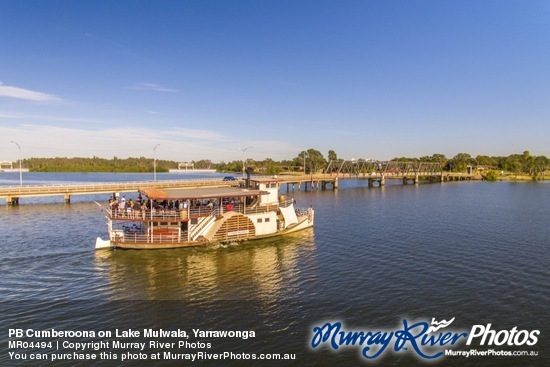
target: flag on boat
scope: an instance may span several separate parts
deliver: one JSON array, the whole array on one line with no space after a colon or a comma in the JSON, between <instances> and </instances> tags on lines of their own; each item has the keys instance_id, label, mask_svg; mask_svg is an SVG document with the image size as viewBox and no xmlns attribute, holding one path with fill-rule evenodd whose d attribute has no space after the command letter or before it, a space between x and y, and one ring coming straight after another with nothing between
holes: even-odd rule
<instances>
[{"instance_id":1,"label":"flag on boat","mask_svg":"<svg viewBox=\"0 0 550 367\"><path fill-rule=\"evenodd\" d=\"M104 211L105 209L100 205L102 204L100 204L96 201L94 201L98 206L100 210L100 212Z\"/></svg>"}]
</instances>

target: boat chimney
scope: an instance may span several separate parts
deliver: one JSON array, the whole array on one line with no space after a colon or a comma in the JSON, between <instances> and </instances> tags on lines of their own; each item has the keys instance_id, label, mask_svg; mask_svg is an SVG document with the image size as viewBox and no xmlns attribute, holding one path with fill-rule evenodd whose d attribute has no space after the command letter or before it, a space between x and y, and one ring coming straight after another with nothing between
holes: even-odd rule
<instances>
[{"instance_id":1,"label":"boat chimney","mask_svg":"<svg viewBox=\"0 0 550 367\"><path fill-rule=\"evenodd\" d=\"M255 170L251 167L247 167L246 170L246 187L247 189L250 188L250 176L253 172Z\"/></svg>"}]
</instances>

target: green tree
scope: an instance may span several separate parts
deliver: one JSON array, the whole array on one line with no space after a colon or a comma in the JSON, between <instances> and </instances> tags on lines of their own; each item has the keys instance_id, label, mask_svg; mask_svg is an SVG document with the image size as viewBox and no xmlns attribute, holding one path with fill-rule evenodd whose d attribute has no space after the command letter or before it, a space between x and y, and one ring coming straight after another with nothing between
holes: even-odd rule
<instances>
[{"instance_id":1,"label":"green tree","mask_svg":"<svg viewBox=\"0 0 550 367\"><path fill-rule=\"evenodd\" d=\"M260 162L259 161L260 168L261 166L261 171L268 175L276 175L280 173L281 171L281 165L277 162L270 158L267 158Z\"/></svg>"},{"instance_id":2,"label":"green tree","mask_svg":"<svg viewBox=\"0 0 550 367\"><path fill-rule=\"evenodd\" d=\"M297 157L294 158L294 162L298 165L302 166L305 173L314 173L318 172L322 170L327 166L327 160L323 157L322 153L317 150L311 148L306 151L300 152Z\"/></svg>"},{"instance_id":3,"label":"green tree","mask_svg":"<svg viewBox=\"0 0 550 367\"><path fill-rule=\"evenodd\" d=\"M494 170L490 170L485 177L487 181L493 182L498 180L498 173Z\"/></svg>"},{"instance_id":4,"label":"green tree","mask_svg":"<svg viewBox=\"0 0 550 367\"><path fill-rule=\"evenodd\" d=\"M307 151L301 151L295 159L294 157L294 161L297 166L301 166L304 173L306 173L307 162L307 158L308 154Z\"/></svg>"},{"instance_id":5,"label":"green tree","mask_svg":"<svg viewBox=\"0 0 550 367\"><path fill-rule=\"evenodd\" d=\"M502 170L514 173L520 173L522 170L522 165L517 155L511 155L503 160L501 163L500 167Z\"/></svg>"},{"instance_id":6,"label":"green tree","mask_svg":"<svg viewBox=\"0 0 550 367\"><path fill-rule=\"evenodd\" d=\"M312 173L316 173L322 170L326 167L328 163L324 157L323 157L322 153L312 148L308 150L308 154L306 158L306 163L307 163L309 167L308 168Z\"/></svg>"},{"instance_id":7,"label":"green tree","mask_svg":"<svg viewBox=\"0 0 550 367\"><path fill-rule=\"evenodd\" d=\"M535 165L542 177L542 179L544 179L545 173L548 167L549 161L549 159L545 156L537 156L534 161L534 163Z\"/></svg>"},{"instance_id":8,"label":"green tree","mask_svg":"<svg viewBox=\"0 0 550 367\"><path fill-rule=\"evenodd\" d=\"M211 169L213 165L212 161L210 160L206 160L202 159L204 160L194 161L193 160L194 167L197 169Z\"/></svg>"},{"instance_id":9,"label":"green tree","mask_svg":"<svg viewBox=\"0 0 550 367\"><path fill-rule=\"evenodd\" d=\"M455 172L465 172L467 167L467 165L471 165L473 163L473 159L472 158L469 154L465 153L459 153L448 162L453 165L452 166L452 171Z\"/></svg>"},{"instance_id":10,"label":"green tree","mask_svg":"<svg viewBox=\"0 0 550 367\"><path fill-rule=\"evenodd\" d=\"M522 167L522 171L532 176L536 174L537 168L536 170L535 157L531 156L530 152L526 150L521 156L520 160Z\"/></svg>"},{"instance_id":11,"label":"green tree","mask_svg":"<svg viewBox=\"0 0 550 367\"><path fill-rule=\"evenodd\" d=\"M430 161L436 163L440 163L441 167L443 167L446 165L447 161L447 159L445 155L439 153L435 153L430 157Z\"/></svg>"}]
</instances>

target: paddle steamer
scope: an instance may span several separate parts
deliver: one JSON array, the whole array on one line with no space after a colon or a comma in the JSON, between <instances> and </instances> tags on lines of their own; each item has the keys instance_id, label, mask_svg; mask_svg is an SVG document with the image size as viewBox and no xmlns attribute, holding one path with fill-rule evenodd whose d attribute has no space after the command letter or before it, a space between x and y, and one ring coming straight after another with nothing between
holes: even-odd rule
<instances>
[{"instance_id":1,"label":"paddle steamer","mask_svg":"<svg viewBox=\"0 0 550 367\"><path fill-rule=\"evenodd\" d=\"M139 189L142 202L138 209L133 209L110 207L107 211L108 240L104 240L98 237L96 241L96 248L152 249L162 249L204 245L214 243L229 243L282 235L312 227L314 223L314 211L311 207L298 209L293 198L280 195L281 180L276 178L249 178L239 186L168 189Z\"/></svg>"}]
</instances>

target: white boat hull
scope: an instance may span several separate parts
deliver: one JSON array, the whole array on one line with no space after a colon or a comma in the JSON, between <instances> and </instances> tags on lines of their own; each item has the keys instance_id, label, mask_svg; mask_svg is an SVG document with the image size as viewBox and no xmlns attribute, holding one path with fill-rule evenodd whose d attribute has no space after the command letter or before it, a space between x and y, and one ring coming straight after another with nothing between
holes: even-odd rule
<instances>
[{"instance_id":1,"label":"white boat hull","mask_svg":"<svg viewBox=\"0 0 550 367\"><path fill-rule=\"evenodd\" d=\"M212 241L205 239L201 241L170 242L134 243L131 242L103 240L98 237L96 240L95 250L110 248L133 249L167 249L189 247L203 246L215 243L219 241ZM237 238L231 241L236 242L252 240L263 239L272 237L283 236L287 234L294 233L309 228L313 227L314 222L313 217L313 212L311 212L310 218L301 220L300 222L285 229L273 233L244 238Z\"/></svg>"},{"instance_id":2,"label":"white boat hull","mask_svg":"<svg viewBox=\"0 0 550 367\"><path fill-rule=\"evenodd\" d=\"M96 240L95 248L96 250L98 249L111 248L112 246L110 241L108 240L103 240L99 237L97 237Z\"/></svg>"}]
</instances>

